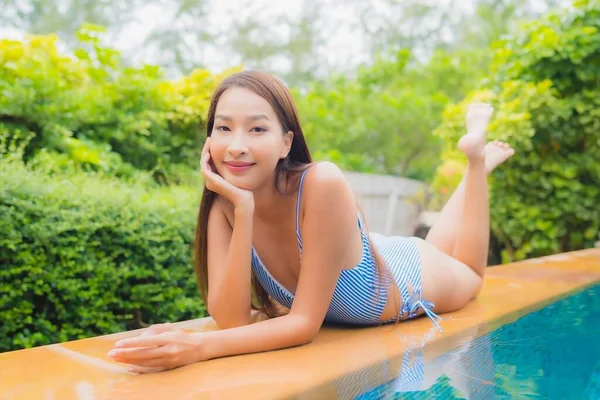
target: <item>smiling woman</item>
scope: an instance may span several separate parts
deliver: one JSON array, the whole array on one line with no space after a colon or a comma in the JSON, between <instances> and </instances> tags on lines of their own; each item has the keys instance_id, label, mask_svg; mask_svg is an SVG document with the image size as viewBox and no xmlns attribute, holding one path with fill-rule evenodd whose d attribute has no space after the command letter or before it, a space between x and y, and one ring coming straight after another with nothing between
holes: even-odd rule
<instances>
[{"instance_id":1,"label":"smiling woman","mask_svg":"<svg viewBox=\"0 0 600 400\"><path fill-rule=\"evenodd\" d=\"M239 187L250 190L265 183L263 178L271 178L278 160L285 159L290 150L294 134L292 131L283 132L283 128L269 102L251 90L241 87L233 87L222 94L215 110L214 127L210 137L210 156L218 173L226 180ZM247 151L251 148L252 152Z\"/></svg>"},{"instance_id":2,"label":"smiling woman","mask_svg":"<svg viewBox=\"0 0 600 400\"><path fill-rule=\"evenodd\" d=\"M308 343L315 337L324 322L363 326L370 326L410 319L425 313L439 329L437 312L448 312L461 308L477 295L481 287L487 259L489 223L488 219L487 174L515 152L507 145L496 141L485 146L485 132L493 110L486 104L472 104L467 115L467 134L460 139L459 146L469 160L465 178L425 240L408 237L387 237L367 232L352 190L341 170L329 162L312 163L292 97L286 87L273 76L258 72L241 72L224 80L214 93L209 110L206 142L203 148L201 166L205 181L196 234L196 272L200 289L210 314L222 330L205 333L187 333L165 325L152 328L143 335L118 342L110 354L115 360L129 364L132 372L154 372L208 359L230 355L273 350ZM271 318L250 325L251 308L259 310Z\"/></svg>"}]
</instances>

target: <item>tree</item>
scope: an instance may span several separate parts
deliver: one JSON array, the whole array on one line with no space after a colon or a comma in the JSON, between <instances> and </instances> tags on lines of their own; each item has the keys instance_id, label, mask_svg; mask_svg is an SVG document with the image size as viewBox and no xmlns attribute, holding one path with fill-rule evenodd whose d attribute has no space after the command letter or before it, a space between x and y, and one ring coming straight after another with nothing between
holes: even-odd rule
<instances>
[{"instance_id":1,"label":"tree","mask_svg":"<svg viewBox=\"0 0 600 400\"><path fill-rule=\"evenodd\" d=\"M40 0L0 0L0 24L6 27L12 27L31 34L47 34L54 33L60 36L65 43L72 45L77 44L77 39L74 33L84 24L92 24L100 26L109 26L114 30L114 34L118 35L120 31L133 17L135 11L148 1L135 0L127 1L106 0L102 1L92 0L62 0L58 1Z\"/></svg>"},{"instance_id":2,"label":"tree","mask_svg":"<svg viewBox=\"0 0 600 400\"><path fill-rule=\"evenodd\" d=\"M361 66L354 79L338 75L323 83L314 83L304 96L297 93L300 113L308 140L317 157L331 159L355 170L399 175L419 179L430 179L438 164L440 141L430 133L440 123L442 110L451 101L456 101L470 90L477 87L479 78L486 70L487 58L477 51L462 51L451 54L438 50L427 63L420 62L406 49L390 57L380 57L374 64Z\"/></svg>"},{"instance_id":3,"label":"tree","mask_svg":"<svg viewBox=\"0 0 600 400\"><path fill-rule=\"evenodd\" d=\"M177 182L181 177L176 172L197 169L201 136L211 95L222 76L198 69L176 81L166 81L161 67L149 65L138 68L122 66L119 52L102 44L102 28L87 26L78 32L80 47L75 50L75 56L68 56L57 50L57 36L31 36L23 41L0 40L0 128L10 132L33 132L35 137L26 150L26 159L30 158L42 150L61 153L82 164L119 175L128 175L134 168L153 172L163 182Z\"/></svg>"}]
</instances>

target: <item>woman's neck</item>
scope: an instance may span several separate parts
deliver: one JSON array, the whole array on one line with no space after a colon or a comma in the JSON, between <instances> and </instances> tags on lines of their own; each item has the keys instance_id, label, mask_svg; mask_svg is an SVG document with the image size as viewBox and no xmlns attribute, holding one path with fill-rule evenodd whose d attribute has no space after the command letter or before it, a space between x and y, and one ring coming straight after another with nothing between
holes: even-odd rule
<instances>
[{"instance_id":1,"label":"woman's neck","mask_svg":"<svg viewBox=\"0 0 600 400\"><path fill-rule=\"evenodd\" d=\"M260 220L267 221L281 221L281 218L289 213L293 202L294 209L296 202L296 196L291 195L289 189L285 187L285 182L281 182L282 193L278 192L274 184L266 185L264 187L254 191L254 213Z\"/></svg>"}]
</instances>

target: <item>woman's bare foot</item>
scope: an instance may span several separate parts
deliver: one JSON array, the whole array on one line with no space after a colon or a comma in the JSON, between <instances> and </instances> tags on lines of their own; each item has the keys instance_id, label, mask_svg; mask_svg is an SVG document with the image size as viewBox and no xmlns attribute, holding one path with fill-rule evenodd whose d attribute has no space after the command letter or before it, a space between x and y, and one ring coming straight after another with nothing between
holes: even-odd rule
<instances>
[{"instance_id":1,"label":"woman's bare foot","mask_svg":"<svg viewBox=\"0 0 600 400\"><path fill-rule=\"evenodd\" d=\"M485 164L486 172L489 174L497 167L504 162L509 158L515 154L515 150L508 144L504 142L496 140L486 144L484 148L485 154Z\"/></svg>"},{"instance_id":2,"label":"woman's bare foot","mask_svg":"<svg viewBox=\"0 0 600 400\"><path fill-rule=\"evenodd\" d=\"M467 133L459 140L458 145L459 149L468 157L469 162L484 161L486 156L485 149L485 143L487 127L493 111L493 109L489 104L481 103L474 103L469 105L466 118Z\"/></svg>"}]
</instances>

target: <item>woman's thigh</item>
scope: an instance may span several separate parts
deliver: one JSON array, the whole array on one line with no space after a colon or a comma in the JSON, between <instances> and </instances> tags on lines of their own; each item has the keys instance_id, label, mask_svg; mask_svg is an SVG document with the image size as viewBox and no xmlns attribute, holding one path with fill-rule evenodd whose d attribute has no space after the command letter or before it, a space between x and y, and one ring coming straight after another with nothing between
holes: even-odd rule
<instances>
[{"instance_id":1,"label":"woman's thigh","mask_svg":"<svg viewBox=\"0 0 600 400\"><path fill-rule=\"evenodd\" d=\"M412 238L419 250L422 278L422 299L434 303L434 312L441 313L454 311L463 307L474 298L480 292L483 282L482 278L467 265L441 251L431 244L419 238Z\"/></svg>"}]
</instances>

